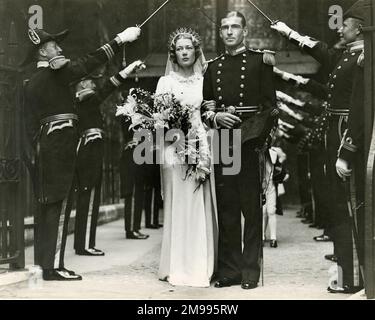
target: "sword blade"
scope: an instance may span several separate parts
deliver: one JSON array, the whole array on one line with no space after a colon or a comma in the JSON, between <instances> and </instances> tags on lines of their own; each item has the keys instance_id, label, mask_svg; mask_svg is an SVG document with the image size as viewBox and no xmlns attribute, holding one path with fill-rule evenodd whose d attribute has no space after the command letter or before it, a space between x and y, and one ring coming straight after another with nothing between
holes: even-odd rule
<instances>
[{"instance_id":1,"label":"sword blade","mask_svg":"<svg viewBox=\"0 0 375 320\"><path fill-rule=\"evenodd\" d=\"M272 24L274 24L274 21L267 16L263 11L250 0L246 0L260 13Z\"/></svg>"},{"instance_id":2,"label":"sword blade","mask_svg":"<svg viewBox=\"0 0 375 320\"><path fill-rule=\"evenodd\" d=\"M140 26L139 24L139 28L141 28L155 15L171 0L166 0L163 4L150 15Z\"/></svg>"}]
</instances>

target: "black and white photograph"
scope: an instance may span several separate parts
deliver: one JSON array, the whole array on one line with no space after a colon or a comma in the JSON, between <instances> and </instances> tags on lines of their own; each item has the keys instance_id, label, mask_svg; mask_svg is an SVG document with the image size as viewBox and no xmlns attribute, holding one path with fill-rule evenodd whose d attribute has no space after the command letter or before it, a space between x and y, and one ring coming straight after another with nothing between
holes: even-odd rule
<instances>
[{"instance_id":1,"label":"black and white photograph","mask_svg":"<svg viewBox=\"0 0 375 320\"><path fill-rule=\"evenodd\" d=\"M125 300L138 302L129 312L135 316L173 317L179 315L237 315L241 307L236 301L275 300L375 300L375 132L374 127L375 93L375 0L0 0L0 300ZM174 302L179 301L179 308L167 307Z\"/></svg>"}]
</instances>

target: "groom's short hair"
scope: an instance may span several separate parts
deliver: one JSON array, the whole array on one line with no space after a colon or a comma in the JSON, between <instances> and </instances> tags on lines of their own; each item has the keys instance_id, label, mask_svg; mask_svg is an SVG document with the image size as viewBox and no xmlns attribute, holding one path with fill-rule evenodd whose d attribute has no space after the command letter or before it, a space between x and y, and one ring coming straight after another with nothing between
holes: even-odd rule
<instances>
[{"instance_id":1,"label":"groom's short hair","mask_svg":"<svg viewBox=\"0 0 375 320\"><path fill-rule=\"evenodd\" d=\"M228 12L227 12L225 16L222 19L234 17L239 17L241 19L242 27L245 28L247 24L246 19L243 14L238 11L230 11Z\"/></svg>"}]
</instances>

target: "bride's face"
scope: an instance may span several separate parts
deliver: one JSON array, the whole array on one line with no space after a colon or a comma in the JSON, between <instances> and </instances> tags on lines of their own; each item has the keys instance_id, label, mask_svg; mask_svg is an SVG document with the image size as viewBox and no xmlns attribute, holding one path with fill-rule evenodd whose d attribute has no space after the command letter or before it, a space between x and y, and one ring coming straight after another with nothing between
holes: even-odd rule
<instances>
[{"instance_id":1,"label":"bride's face","mask_svg":"<svg viewBox=\"0 0 375 320\"><path fill-rule=\"evenodd\" d=\"M192 66L194 64L195 60L195 49L191 39L187 39L182 38L177 40L176 45L176 55L177 63L183 68L188 68Z\"/></svg>"}]
</instances>

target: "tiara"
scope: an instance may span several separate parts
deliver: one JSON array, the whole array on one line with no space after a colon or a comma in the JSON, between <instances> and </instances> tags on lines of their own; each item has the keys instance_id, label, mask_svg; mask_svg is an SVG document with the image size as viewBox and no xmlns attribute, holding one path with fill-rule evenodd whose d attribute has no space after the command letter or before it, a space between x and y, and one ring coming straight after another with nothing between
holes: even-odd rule
<instances>
[{"instance_id":1,"label":"tiara","mask_svg":"<svg viewBox=\"0 0 375 320\"><path fill-rule=\"evenodd\" d=\"M201 43L201 38L197 32L190 28L184 27L182 27L177 29L169 35L168 48L171 48L175 43L177 37L181 35L187 35L191 37L195 43L199 46Z\"/></svg>"}]
</instances>

